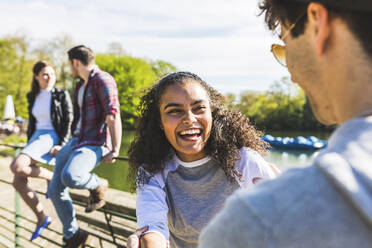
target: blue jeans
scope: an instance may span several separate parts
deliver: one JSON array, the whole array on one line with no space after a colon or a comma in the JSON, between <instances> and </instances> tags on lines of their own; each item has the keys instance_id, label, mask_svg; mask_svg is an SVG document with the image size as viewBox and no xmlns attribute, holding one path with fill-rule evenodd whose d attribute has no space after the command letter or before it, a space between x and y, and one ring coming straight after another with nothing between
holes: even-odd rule
<instances>
[{"instance_id":1,"label":"blue jeans","mask_svg":"<svg viewBox=\"0 0 372 248\"><path fill-rule=\"evenodd\" d=\"M98 187L100 183L98 178L95 174L90 173L99 163L102 157L108 154L109 150L103 146L83 146L75 149L78 139L74 136L61 149L56 156L56 163L52 180L49 185L48 192L58 215L63 225L63 229L64 237L67 239L71 238L78 229L78 225L72 201L68 191L68 187L72 188L92 190Z\"/></svg>"}]
</instances>

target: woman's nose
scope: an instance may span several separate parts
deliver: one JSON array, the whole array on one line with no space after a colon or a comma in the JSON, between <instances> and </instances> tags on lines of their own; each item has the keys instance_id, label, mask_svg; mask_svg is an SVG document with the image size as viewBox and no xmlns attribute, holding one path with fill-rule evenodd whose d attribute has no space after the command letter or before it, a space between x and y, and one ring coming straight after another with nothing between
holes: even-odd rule
<instances>
[{"instance_id":1,"label":"woman's nose","mask_svg":"<svg viewBox=\"0 0 372 248\"><path fill-rule=\"evenodd\" d=\"M183 120L184 123L187 124L191 124L195 122L196 120L196 118L194 114L190 111L188 111L188 113L187 111Z\"/></svg>"}]
</instances>

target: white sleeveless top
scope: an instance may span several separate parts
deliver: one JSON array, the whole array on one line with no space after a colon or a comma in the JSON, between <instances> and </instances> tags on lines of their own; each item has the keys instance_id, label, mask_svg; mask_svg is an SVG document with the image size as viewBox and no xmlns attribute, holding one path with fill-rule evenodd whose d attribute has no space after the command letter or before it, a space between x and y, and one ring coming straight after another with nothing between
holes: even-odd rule
<instances>
[{"instance_id":1,"label":"white sleeveless top","mask_svg":"<svg viewBox=\"0 0 372 248\"><path fill-rule=\"evenodd\" d=\"M41 130L39 129L48 130L54 130L54 128L52 124L50 115L51 109L51 89L40 89L40 91L38 95L35 100L32 110L32 114L35 116L36 120L36 130Z\"/></svg>"}]
</instances>

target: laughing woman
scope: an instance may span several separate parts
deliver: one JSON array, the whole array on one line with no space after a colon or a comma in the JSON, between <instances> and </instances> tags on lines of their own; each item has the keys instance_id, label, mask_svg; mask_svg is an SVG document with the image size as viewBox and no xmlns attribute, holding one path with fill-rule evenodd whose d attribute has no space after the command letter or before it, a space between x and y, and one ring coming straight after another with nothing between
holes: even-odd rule
<instances>
[{"instance_id":1,"label":"laughing woman","mask_svg":"<svg viewBox=\"0 0 372 248\"><path fill-rule=\"evenodd\" d=\"M199 234L201 230L222 207L227 197L240 187L250 187L257 179L274 178L275 174L270 167L259 154L265 153L267 146L260 138L261 134L250 124L248 119L238 112L231 111L224 106L224 97L215 91L196 75L188 72L177 72L164 77L143 96L141 102L141 114L138 125L136 137L129 151L131 171L131 176L136 178L137 194L137 219L139 227L148 226L147 230L141 239L142 247L165 247L167 243L174 247L196 247Z\"/></svg>"},{"instance_id":2,"label":"laughing woman","mask_svg":"<svg viewBox=\"0 0 372 248\"><path fill-rule=\"evenodd\" d=\"M33 66L33 77L31 91L27 94L29 117L29 121L27 133L28 138L28 142L26 146L11 164L11 170L14 174L13 186L20 194L23 199L36 215L37 219L36 231L32 235L31 240L37 238L41 233L51 222L51 218L45 214L42 204L39 201L35 192L27 185L28 181L28 177L35 177L45 179L48 183L52 178L52 172L35 164L40 163L54 165L54 156L67 140L70 134L70 128L72 121L72 105L70 97L67 91L64 91L54 87L56 79L54 69L47 62L39 61Z\"/></svg>"}]
</instances>

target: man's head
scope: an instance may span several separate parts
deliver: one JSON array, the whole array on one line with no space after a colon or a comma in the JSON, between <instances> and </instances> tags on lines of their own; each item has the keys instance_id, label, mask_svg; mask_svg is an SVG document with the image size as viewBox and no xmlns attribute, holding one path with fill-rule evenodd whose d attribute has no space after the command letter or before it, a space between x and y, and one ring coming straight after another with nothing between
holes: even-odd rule
<instances>
[{"instance_id":1,"label":"man's head","mask_svg":"<svg viewBox=\"0 0 372 248\"><path fill-rule=\"evenodd\" d=\"M89 48L83 45L79 45L70 49L68 52L69 63L72 74L74 78L78 78L79 76L79 69L82 67L86 67L91 65L95 63L94 59L94 55L93 51Z\"/></svg>"},{"instance_id":2,"label":"man's head","mask_svg":"<svg viewBox=\"0 0 372 248\"><path fill-rule=\"evenodd\" d=\"M370 26L372 22L372 0L359 0L355 1L347 0L261 0L260 8L265 15L265 20L269 29L279 31L286 46L283 52L290 73L293 81L299 83L309 97L314 113L320 122L326 124L341 123L357 114L352 112L364 107L358 106L342 106L341 102L355 98L356 88L361 80L361 74L365 75L365 68L370 68L372 63L372 32L370 32Z\"/></svg>"}]
</instances>

